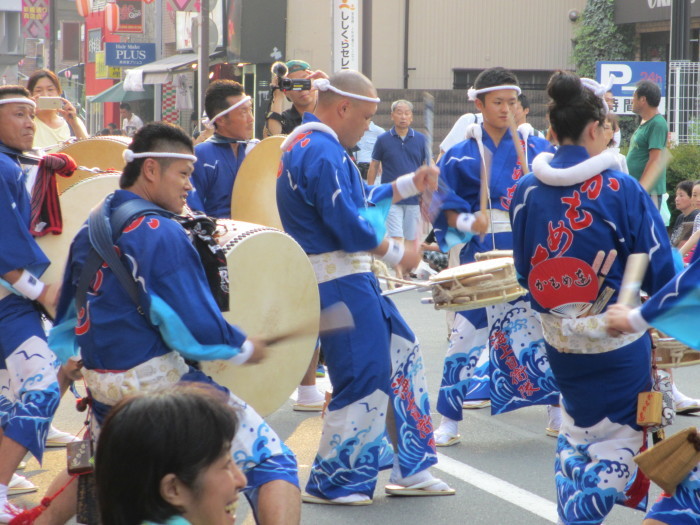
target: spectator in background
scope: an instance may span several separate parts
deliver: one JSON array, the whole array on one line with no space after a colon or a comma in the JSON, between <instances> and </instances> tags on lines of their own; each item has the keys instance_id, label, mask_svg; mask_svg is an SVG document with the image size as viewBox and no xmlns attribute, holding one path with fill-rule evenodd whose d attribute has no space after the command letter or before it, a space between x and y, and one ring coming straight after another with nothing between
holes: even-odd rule
<instances>
[{"instance_id":1,"label":"spectator in background","mask_svg":"<svg viewBox=\"0 0 700 525\"><path fill-rule=\"evenodd\" d=\"M683 228L685 223L693 223L698 215L698 209L696 208L692 198L694 182L689 180L684 180L676 185L675 200L675 207L680 212L672 228L670 238L672 246L677 247L681 246Z\"/></svg>"},{"instance_id":2,"label":"spectator in background","mask_svg":"<svg viewBox=\"0 0 700 525\"><path fill-rule=\"evenodd\" d=\"M530 112L530 104L527 97L523 92L518 96L518 100L513 110L514 119L519 130L521 125L528 124L527 119ZM541 138L545 138L545 134L529 126L532 130L526 135L533 135Z\"/></svg>"},{"instance_id":3,"label":"spectator in background","mask_svg":"<svg viewBox=\"0 0 700 525\"><path fill-rule=\"evenodd\" d=\"M663 157L663 153L668 139L668 126L666 120L659 112L658 108L661 98L661 91L659 86L653 82L644 80L638 83L632 101L632 111L641 117L641 124L634 133L630 142L630 148L626 158L630 174L640 182L650 195L657 209L660 207L662 195L666 193L666 170Z\"/></svg>"},{"instance_id":4,"label":"spectator in background","mask_svg":"<svg viewBox=\"0 0 700 525\"><path fill-rule=\"evenodd\" d=\"M394 126L388 131L378 137L372 154L372 158L367 176L367 183L373 185L381 167L382 173L382 183L393 183L399 176L415 172L422 164L432 164L432 159L428 157L426 147L426 139L424 135L410 127L413 117L413 104L406 100L396 100L391 107L391 116ZM391 206L386 222L387 230L387 235L397 242L412 242L416 238L420 215L420 209L418 196L413 196L399 201ZM397 277L402 278L403 272L400 266L396 266Z\"/></svg>"},{"instance_id":5,"label":"spectator in background","mask_svg":"<svg viewBox=\"0 0 700 525\"><path fill-rule=\"evenodd\" d=\"M263 133L264 137L275 135L287 135L301 123L304 112L313 112L316 105L317 95L316 90L296 90L282 91L277 87L278 79L275 75L271 82L271 86L273 90L273 98L270 111L266 116L266 124ZM286 64L288 70L286 78L295 79L306 79L313 75L310 65L306 62L301 60L289 60ZM285 97L292 103L292 107L282 112L283 101Z\"/></svg>"},{"instance_id":6,"label":"spectator in background","mask_svg":"<svg viewBox=\"0 0 700 525\"><path fill-rule=\"evenodd\" d=\"M144 125L142 119L133 113L129 103L124 102L120 104L120 116L122 120L122 129L126 135L133 136L137 130L141 128Z\"/></svg>"},{"instance_id":7,"label":"spectator in background","mask_svg":"<svg viewBox=\"0 0 700 525\"><path fill-rule=\"evenodd\" d=\"M604 100L609 110L610 114L614 114L617 110L617 103L613 94L612 91L607 91L604 96ZM619 148L621 143L621 130L618 123L613 135L613 144L611 147Z\"/></svg>"},{"instance_id":8,"label":"spectator in background","mask_svg":"<svg viewBox=\"0 0 700 525\"><path fill-rule=\"evenodd\" d=\"M58 78L55 73L47 69L42 69L33 73L28 79L27 86L32 98L36 101L41 97L56 97L61 99L62 105L61 109L41 109L41 102L37 107L34 120L36 127L34 138L33 148L47 148L64 142L73 137L84 139L88 137L87 131L82 121L77 115L77 111L71 102L62 97L62 89Z\"/></svg>"},{"instance_id":9,"label":"spectator in background","mask_svg":"<svg viewBox=\"0 0 700 525\"><path fill-rule=\"evenodd\" d=\"M370 124L369 128L363 135L356 147L357 148L355 158L361 175L364 180L367 180L367 176L372 158L372 153L377 140L380 135L386 132L384 129L377 125L372 121Z\"/></svg>"},{"instance_id":10,"label":"spectator in background","mask_svg":"<svg viewBox=\"0 0 700 525\"><path fill-rule=\"evenodd\" d=\"M112 134L117 134L117 131L119 131L119 129L115 123L111 122L107 124L107 127L111 135Z\"/></svg>"}]
</instances>

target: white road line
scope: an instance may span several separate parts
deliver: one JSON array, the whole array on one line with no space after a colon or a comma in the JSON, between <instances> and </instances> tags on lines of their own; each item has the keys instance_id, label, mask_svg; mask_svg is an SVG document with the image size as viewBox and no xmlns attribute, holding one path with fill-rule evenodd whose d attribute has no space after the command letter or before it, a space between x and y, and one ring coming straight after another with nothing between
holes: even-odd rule
<instances>
[{"instance_id":1,"label":"white road line","mask_svg":"<svg viewBox=\"0 0 700 525\"><path fill-rule=\"evenodd\" d=\"M491 494L553 523L558 523L556 504L550 501L499 478L463 463L441 453L438 453L438 463L433 467Z\"/></svg>"}]
</instances>

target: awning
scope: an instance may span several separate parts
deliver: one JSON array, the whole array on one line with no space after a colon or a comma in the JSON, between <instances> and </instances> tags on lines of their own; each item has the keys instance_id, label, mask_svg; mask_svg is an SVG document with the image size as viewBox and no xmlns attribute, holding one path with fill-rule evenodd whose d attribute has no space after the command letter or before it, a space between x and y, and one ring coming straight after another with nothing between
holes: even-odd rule
<instances>
[{"instance_id":1,"label":"awning","mask_svg":"<svg viewBox=\"0 0 700 525\"><path fill-rule=\"evenodd\" d=\"M198 61L198 54L194 53L185 53L170 56L126 71L127 76L137 74L142 74L142 84L162 84L172 81L172 74L178 72L182 72ZM221 51L210 55L210 65L218 63L222 61L223 57Z\"/></svg>"},{"instance_id":2,"label":"awning","mask_svg":"<svg viewBox=\"0 0 700 525\"><path fill-rule=\"evenodd\" d=\"M152 99L154 98L153 86L145 86L145 91L125 91L123 87L123 82L118 82L118 83L95 96L89 99L89 102L94 103L119 102L126 102L139 100Z\"/></svg>"}]
</instances>

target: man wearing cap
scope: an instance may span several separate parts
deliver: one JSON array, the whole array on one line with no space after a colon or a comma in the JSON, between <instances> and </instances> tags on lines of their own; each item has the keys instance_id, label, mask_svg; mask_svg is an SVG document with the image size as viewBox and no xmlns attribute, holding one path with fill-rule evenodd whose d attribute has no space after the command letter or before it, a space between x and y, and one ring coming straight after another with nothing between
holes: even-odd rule
<instances>
[{"instance_id":1,"label":"man wearing cap","mask_svg":"<svg viewBox=\"0 0 700 525\"><path fill-rule=\"evenodd\" d=\"M293 90L282 92L277 86L278 78L274 77L271 83L273 90L273 99L270 112L266 116L266 124L264 132L264 137L275 135L288 135L295 128L302 123L303 112L313 112L316 104L316 91L308 90ZM309 78L313 73L309 64L301 60L291 60L286 62L287 70L286 78L295 79L302 79ZM292 103L292 107L281 112L284 96Z\"/></svg>"},{"instance_id":2,"label":"man wearing cap","mask_svg":"<svg viewBox=\"0 0 700 525\"><path fill-rule=\"evenodd\" d=\"M43 284L38 278L50 264L30 233L30 198L24 183L24 176L18 159L21 153L32 148L35 126L33 121L35 104L24 87L7 85L0 87L0 222L2 226L0 230L0 285L0 523L7 523L12 517L13 510L7 501L8 487L13 474L28 450L41 463L49 426L60 400L59 387L57 379L58 361L48 346L37 303L53 307L59 286Z\"/></svg>"},{"instance_id":3,"label":"man wearing cap","mask_svg":"<svg viewBox=\"0 0 700 525\"><path fill-rule=\"evenodd\" d=\"M208 125L213 127L214 134L194 148L197 160L192 178L194 189L188 197L188 204L192 209L205 212L208 216L220 218L230 218L232 192L235 178L246 155L258 141L253 139L254 127L251 98L245 94L242 85L232 80L218 80L210 83L205 95L205 108L208 118Z\"/></svg>"},{"instance_id":4,"label":"man wearing cap","mask_svg":"<svg viewBox=\"0 0 700 525\"><path fill-rule=\"evenodd\" d=\"M493 250L511 250L513 243L508 210L519 179L523 176L523 169L518 158L517 148L525 148L525 157L531 161L539 152L552 150L551 144L539 137L529 136L525 142L515 143L510 132L510 122L521 92L516 75L501 67L493 67L479 74L468 96L483 116L483 123L469 125L465 132L467 139L450 148L439 162L441 176L450 189L445 196L441 212L434 221L436 236L443 253L462 241L466 243L460 253L460 264L475 263L477 253ZM476 369L478 358L492 339L498 339L499 352L491 351L493 372L491 386L492 409L495 413L533 404L557 403L558 393L550 390L553 378L544 354L541 329L529 306L529 301L520 300L493 307L475 309L459 312L455 319L445 360L436 410L443 416L435 435L437 447L456 445L461 439L458 429L469 381ZM536 353L540 347L541 358L529 373L536 372L537 378L515 372L512 377L499 368L508 356L507 365L523 371L522 354L523 348ZM484 210L481 203L482 172L488 174L488 209ZM486 236L473 235L475 227L488 217L491 223ZM558 428L557 421L551 421L548 428ZM530 383L542 382L540 387L530 388ZM503 358L494 361L494 355Z\"/></svg>"},{"instance_id":5,"label":"man wearing cap","mask_svg":"<svg viewBox=\"0 0 700 525\"><path fill-rule=\"evenodd\" d=\"M277 183L277 201L284 230L298 241L308 255L316 272L322 308L343 301L352 313L357 329L348 332L325 334L320 337L334 391L324 418L320 446L312 467L303 502L339 505L366 505L371 503L379 470L393 466L387 492L396 495L428 496L454 494L454 490L431 474L428 468L437 463L422 356L416 338L391 301L383 296L370 267L372 253L393 265L415 266L420 256L415 247L384 238L386 213L391 203L437 186L437 169L423 166L391 183L372 187L365 184L346 151L359 141L376 111L379 100L371 81L357 71L343 70L326 79L315 80L314 85L318 90L318 104L313 114L306 112L302 125L296 128L283 144L282 170ZM387 427L387 406L395 416ZM395 445L395 453L387 439L387 431Z\"/></svg>"}]
</instances>

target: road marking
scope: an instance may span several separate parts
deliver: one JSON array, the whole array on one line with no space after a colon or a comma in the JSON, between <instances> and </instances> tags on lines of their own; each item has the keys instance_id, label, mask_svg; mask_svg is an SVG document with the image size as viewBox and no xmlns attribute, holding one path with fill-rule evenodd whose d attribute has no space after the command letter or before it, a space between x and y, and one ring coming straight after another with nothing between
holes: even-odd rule
<instances>
[{"instance_id":1,"label":"road marking","mask_svg":"<svg viewBox=\"0 0 700 525\"><path fill-rule=\"evenodd\" d=\"M550 501L499 478L463 463L441 453L438 453L438 463L433 467L489 493L553 523L558 523L556 504Z\"/></svg>"}]
</instances>

